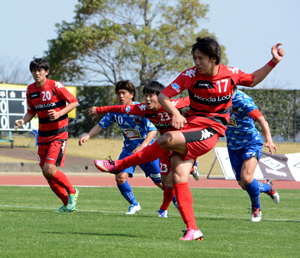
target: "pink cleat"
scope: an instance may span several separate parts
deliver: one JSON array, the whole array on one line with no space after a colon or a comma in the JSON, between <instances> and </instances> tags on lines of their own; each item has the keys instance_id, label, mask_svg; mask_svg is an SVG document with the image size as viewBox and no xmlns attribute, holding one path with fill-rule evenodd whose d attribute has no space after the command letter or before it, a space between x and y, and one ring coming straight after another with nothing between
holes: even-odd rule
<instances>
[{"instance_id":1,"label":"pink cleat","mask_svg":"<svg viewBox=\"0 0 300 258\"><path fill-rule=\"evenodd\" d=\"M115 161L113 161L109 156L109 159L105 160L96 160L94 161L95 165L100 171L109 173L116 174L120 173L120 171L118 171L115 165Z\"/></svg>"},{"instance_id":2,"label":"pink cleat","mask_svg":"<svg viewBox=\"0 0 300 258\"><path fill-rule=\"evenodd\" d=\"M184 234L182 238L178 239L181 240L188 241L195 240L199 241L203 240L203 236L202 232L198 229L199 230L190 229L192 228L187 228L187 230L183 230Z\"/></svg>"}]
</instances>

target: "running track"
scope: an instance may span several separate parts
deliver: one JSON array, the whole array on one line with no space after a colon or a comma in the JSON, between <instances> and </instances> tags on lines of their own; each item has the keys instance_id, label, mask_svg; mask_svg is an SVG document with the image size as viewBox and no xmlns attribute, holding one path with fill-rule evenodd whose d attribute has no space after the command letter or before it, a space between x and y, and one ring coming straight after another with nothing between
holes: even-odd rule
<instances>
[{"instance_id":1,"label":"running track","mask_svg":"<svg viewBox=\"0 0 300 258\"><path fill-rule=\"evenodd\" d=\"M112 187L117 186L113 175L107 175L103 174L95 175L70 175L66 174L72 184L79 187ZM48 183L42 175L37 173L36 175L29 174L31 175L10 174L8 175L4 174L0 174L0 186L48 186ZM197 181L192 178L189 179L189 186L195 188L240 188L235 180L213 179L208 179L204 177ZM137 176L128 180L132 187L157 187L152 183L151 179L141 176ZM275 189L295 189L300 190L300 182L292 181L275 181L274 179L273 183Z\"/></svg>"}]
</instances>

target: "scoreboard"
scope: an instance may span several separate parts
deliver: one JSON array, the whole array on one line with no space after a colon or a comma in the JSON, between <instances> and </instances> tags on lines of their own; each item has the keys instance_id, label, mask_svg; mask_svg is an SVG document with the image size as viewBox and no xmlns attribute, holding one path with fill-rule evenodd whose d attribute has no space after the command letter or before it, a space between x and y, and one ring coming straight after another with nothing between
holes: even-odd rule
<instances>
[{"instance_id":1,"label":"scoreboard","mask_svg":"<svg viewBox=\"0 0 300 258\"><path fill-rule=\"evenodd\" d=\"M15 120L23 118L27 111L26 88L21 89L11 88L0 88L0 131L9 131L14 130L14 124ZM31 131L31 123L27 123L20 127L19 127L18 131Z\"/></svg>"},{"instance_id":2,"label":"scoreboard","mask_svg":"<svg viewBox=\"0 0 300 258\"><path fill-rule=\"evenodd\" d=\"M27 104L26 93L27 85L2 84L0 84L0 136L2 131L15 131L14 124L15 120L22 119L27 112ZM27 123L17 129L19 131L31 131L32 129L31 123ZM70 92L76 97L77 92L77 88L74 86L66 86L66 89ZM76 118L76 109L74 109L68 113L68 118Z\"/></svg>"}]
</instances>

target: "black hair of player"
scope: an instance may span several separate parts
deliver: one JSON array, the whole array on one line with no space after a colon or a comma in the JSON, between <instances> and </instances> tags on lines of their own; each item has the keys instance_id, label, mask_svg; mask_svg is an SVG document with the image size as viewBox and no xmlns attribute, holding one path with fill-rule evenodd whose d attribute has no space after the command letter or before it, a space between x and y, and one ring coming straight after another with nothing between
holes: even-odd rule
<instances>
[{"instance_id":1,"label":"black hair of player","mask_svg":"<svg viewBox=\"0 0 300 258\"><path fill-rule=\"evenodd\" d=\"M156 93L157 97L159 95L161 91L165 88L162 84L156 81L152 81L148 82L144 87L143 90L143 94L149 93L147 94L152 94Z\"/></svg>"},{"instance_id":2,"label":"black hair of player","mask_svg":"<svg viewBox=\"0 0 300 258\"><path fill-rule=\"evenodd\" d=\"M134 85L128 80L121 80L117 82L115 86L115 92L117 95L117 92L121 89L127 90L129 93L133 93L133 97L132 100L135 101L136 91L136 89Z\"/></svg>"},{"instance_id":3,"label":"black hair of player","mask_svg":"<svg viewBox=\"0 0 300 258\"><path fill-rule=\"evenodd\" d=\"M192 47L191 52L193 56L196 49L197 49L204 54L210 57L211 58L215 58L216 60L216 65L218 65L221 61L221 54L222 56L221 48L216 38L212 36L204 37L199 36L196 40L196 43L192 45Z\"/></svg>"},{"instance_id":4,"label":"black hair of player","mask_svg":"<svg viewBox=\"0 0 300 258\"><path fill-rule=\"evenodd\" d=\"M34 60L30 62L29 69L30 67L30 72L33 72L34 70L43 69L46 71L49 71L50 70L50 66L48 62L45 59L41 58L34 58ZM46 77L48 78L48 74Z\"/></svg>"}]
</instances>

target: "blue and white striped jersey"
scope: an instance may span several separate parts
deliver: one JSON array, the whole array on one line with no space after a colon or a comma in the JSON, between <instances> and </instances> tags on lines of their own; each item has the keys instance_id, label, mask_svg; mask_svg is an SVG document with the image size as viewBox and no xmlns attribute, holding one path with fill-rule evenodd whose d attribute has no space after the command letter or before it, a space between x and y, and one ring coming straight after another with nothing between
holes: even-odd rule
<instances>
[{"instance_id":1,"label":"blue and white striped jersey","mask_svg":"<svg viewBox=\"0 0 300 258\"><path fill-rule=\"evenodd\" d=\"M230 116L230 120L229 120L227 129L225 134L226 134L227 145L228 149L235 150L242 148L256 141L262 141L259 133L255 126L254 121L249 114L249 113L258 108L255 104L252 98L246 94L238 90L237 90L232 99L232 110Z\"/></svg>"},{"instance_id":2,"label":"blue and white striped jersey","mask_svg":"<svg viewBox=\"0 0 300 258\"><path fill-rule=\"evenodd\" d=\"M133 150L143 143L149 131L157 130L155 126L146 118L138 116L119 113L107 113L101 120L98 124L102 128L106 129L112 124L116 122L121 129L123 134L124 140L124 145L123 150L131 154ZM133 104L137 104L140 102L133 102ZM155 141L153 139L150 144L151 144Z\"/></svg>"}]
</instances>

